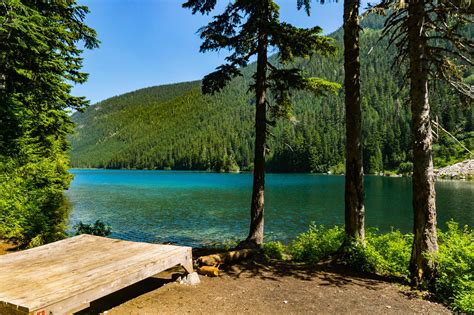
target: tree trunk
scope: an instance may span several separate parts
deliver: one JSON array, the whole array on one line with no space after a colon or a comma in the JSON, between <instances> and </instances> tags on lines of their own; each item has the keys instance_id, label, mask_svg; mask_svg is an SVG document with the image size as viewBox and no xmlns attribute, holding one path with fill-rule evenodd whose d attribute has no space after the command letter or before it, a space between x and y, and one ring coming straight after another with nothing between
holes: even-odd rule
<instances>
[{"instance_id":1,"label":"tree trunk","mask_svg":"<svg viewBox=\"0 0 474 315\"><path fill-rule=\"evenodd\" d=\"M359 48L359 0L344 0L344 64L345 76L344 80L345 92L346 126L346 164L345 187L345 229L347 236L351 239L364 243L364 220L365 216L364 199L363 172L361 134L361 113L360 90L360 71Z\"/></svg>"},{"instance_id":2,"label":"tree trunk","mask_svg":"<svg viewBox=\"0 0 474 315\"><path fill-rule=\"evenodd\" d=\"M8 38L6 31L0 31L0 43L2 43L0 46L0 93L4 91L6 88L6 76L5 72L6 65L6 61L5 42Z\"/></svg>"},{"instance_id":3,"label":"tree trunk","mask_svg":"<svg viewBox=\"0 0 474 315\"><path fill-rule=\"evenodd\" d=\"M260 247L263 242L264 224L264 196L265 174L265 162L266 124L266 81L267 59L267 49L268 41L266 33L260 31L258 41L257 73L256 74L256 117L255 126L256 130L255 141L254 171L253 176L253 186L251 204L251 215L250 232L242 247Z\"/></svg>"},{"instance_id":4,"label":"tree trunk","mask_svg":"<svg viewBox=\"0 0 474 315\"><path fill-rule=\"evenodd\" d=\"M11 21L12 17L11 16L12 8L2 1L0 1L4 5L0 9L0 14L4 15L4 25L1 25L6 29L0 32L0 44L1 42L0 49L0 92L4 92L6 89L7 73L6 75L7 60L6 51L8 51L6 46L8 45L7 41L11 35L11 30L8 25Z\"/></svg>"},{"instance_id":5,"label":"tree trunk","mask_svg":"<svg viewBox=\"0 0 474 315\"><path fill-rule=\"evenodd\" d=\"M410 65L410 94L412 117L413 149L413 175L412 180L413 184L414 236L410 265L412 284L417 287L424 283L430 284L435 268L433 260L424 255L437 252L436 215L434 178L432 156L432 137L430 119L430 108L428 100L428 66L425 57L426 41L423 28L425 11L424 0L410 0L408 11L408 37Z\"/></svg>"}]
</instances>

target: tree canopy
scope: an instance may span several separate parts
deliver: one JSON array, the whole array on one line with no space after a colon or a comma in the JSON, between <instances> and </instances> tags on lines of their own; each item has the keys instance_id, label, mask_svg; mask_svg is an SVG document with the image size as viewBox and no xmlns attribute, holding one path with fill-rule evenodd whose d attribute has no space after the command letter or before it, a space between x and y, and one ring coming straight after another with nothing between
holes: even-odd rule
<instances>
[{"instance_id":1,"label":"tree canopy","mask_svg":"<svg viewBox=\"0 0 474 315\"><path fill-rule=\"evenodd\" d=\"M64 210L63 190L68 187L71 177L67 171L68 165L67 151L69 147L66 136L74 129L70 116L70 110L83 110L88 103L85 98L71 95L71 83L84 83L88 75L80 71L82 64L82 45L89 50L98 46L95 31L82 22L88 12L87 7L78 5L73 1L50 1L6 0L0 3L0 77L3 81L0 87L0 155L3 159L0 163L2 189L0 193L0 237L14 238L26 244L34 238L46 241L56 238L62 231L56 228L65 218L57 213Z\"/></svg>"}]
</instances>

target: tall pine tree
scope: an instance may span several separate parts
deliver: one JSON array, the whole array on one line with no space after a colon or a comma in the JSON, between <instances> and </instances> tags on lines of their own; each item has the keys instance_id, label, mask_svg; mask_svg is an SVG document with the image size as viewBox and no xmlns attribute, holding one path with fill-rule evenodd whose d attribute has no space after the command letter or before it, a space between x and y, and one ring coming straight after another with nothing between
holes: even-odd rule
<instances>
[{"instance_id":1,"label":"tall pine tree","mask_svg":"<svg viewBox=\"0 0 474 315\"><path fill-rule=\"evenodd\" d=\"M363 152L362 147L362 115L360 89L360 48L359 35L360 31L359 14L360 0L344 0L343 26L344 34L344 78L346 135L345 192L345 229L347 240L363 243L365 234L364 228L365 218L364 191L363 179L364 173L362 156ZM304 7L309 15L310 9L310 0L297 0L298 8ZM321 3L326 2L322 0Z\"/></svg>"},{"instance_id":2,"label":"tall pine tree","mask_svg":"<svg viewBox=\"0 0 474 315\"><path fill-rule=\"evenodd\" d=\"M359 34L360 30L359 17L359 0L344 0L343 28L344 30L344 67L345 73L344 78L345 98L346 120L346 163L345 186L345 230L348 237L364 243L364 229L365 211L364 198L362 150L362 116L360 90L360 52Z\"/></svg>"},{"instance_id":3,"label":"tall pine tree","mask_svg":"<svg viewBox=\"0 0 474 315\"><path fill-rule=\"evenodd\" d=\"M432 283L435 272L435 267L433 254L438 250L436 227L435 180L433 171L431 113L429 99L429 85L430 79L443 79L455 89L469 99L473 98L471 89L462 80L466 64L472 66L471 56L474 44L471 38L464 37L463 28L472 23L472 7L460 1L410 0L406 2L395 0L385 0L373 10L385 12L388 8L393 10L386 22L384 33L399 50L394 63L401 68L407 68L406 75L407 80L410 84L410 102L412 117L411 125L413 137L413 180L414 239L410 263L411 279L414 286L419 286Z\"/></svg>"},{"instance_id":4,"label":"tall pine tree","mask_svg":"<svg viewBox=\"0 0 474 315\"><path fill-rule=\"evenodd\" d=\"M326 56L334 54L335 49L330 38L323 36L321 28L302 29L279 21L279 6L272 0L235 0L229 2L223 13L214 17L212 22L199 30L202 38L201 52L228 49L233 53L226 58L227 63L218 67L216 71L203 78L202 89L204 93L214 93L220 91L232 78L241 75L241 68L247 65L252 56L257 56L257 67L251 88L256 94L254 164L250 230L247 239L241 243L239 247L260 247L263 241L264 223L265 156L267 150L266 139L269 125L274 125L276 119L280 117L288 118L292 115L291 90L309 90L320 96L327 92L336 93L340 85L318 78L306 78L300 69L285 67L287 63L298 57L310 57L314 52ZM206 14L213 10L217 0L189 0L182 6L192 9L193 14L199 12ZM270 64L268 56L269 49L275 49L278 53L278 64Z\"/></svg>"}]
</instances>

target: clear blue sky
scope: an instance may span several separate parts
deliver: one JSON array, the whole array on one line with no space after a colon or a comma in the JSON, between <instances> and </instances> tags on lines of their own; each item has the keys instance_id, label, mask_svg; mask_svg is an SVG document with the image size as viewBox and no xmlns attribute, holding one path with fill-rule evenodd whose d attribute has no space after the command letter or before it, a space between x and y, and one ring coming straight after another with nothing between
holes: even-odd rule
<instances>
[{"instance_id":1,"label":"clear blue sky","mask_svg":"<svg viewBox=\"0 0 474 315\"><path fill-rule=\"evenodd\" d=\"M79 4L87 5L92 12L86 17L86 23L97 31L101 46L97 49L84 52L84 71L90 74L88 82L74 87L73 94L88 97L92 104L110 97L145 87L200 79L223 62L226 52L215 53L209 52L205 54L199 53L200 40L195 31L209 22L212 16L223 10L219 9L209 16L194 15L188 10L181 8L182 0L78 0ZM321 26L325 33L330 33L342 25L342 1L320 5L313 2L312 16L308 17L304 12L296 10L296 0L276 0L281 9L280 15L282 20L300 27ZM221 9L229 0L218 0Z\"/></svg>"}]
</instances>

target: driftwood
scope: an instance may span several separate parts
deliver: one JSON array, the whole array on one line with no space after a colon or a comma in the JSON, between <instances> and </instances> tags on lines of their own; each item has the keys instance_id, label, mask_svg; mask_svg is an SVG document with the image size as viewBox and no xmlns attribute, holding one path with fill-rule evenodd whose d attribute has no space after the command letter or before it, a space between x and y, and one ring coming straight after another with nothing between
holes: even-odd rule
<instances>
[{"instance_id":1,"label":"driftwood","mask_svg":"<svg viewBox=\"0 0 474 315\"><path fill-rule=\"evenodd\" d=\"M259 250L251 249L243 249L241 250L237 250L224 253L220 253L206 256L202 256L197 259L197 264L200 266L216 266L222 264L228 264L248 258L255 254Z\"/></svg>"},{"instance_id":2,"label":"driftwood","mask_svg":"<svg viewBox=\"0 0 474 315\"><path fill-rule=\"evenodd\" d=\"M218 267L210 266L202 266L197 269L197 272L202 275L213 277L215 277L219 276L219 271Z\"/></svg>"}]
</instances>

